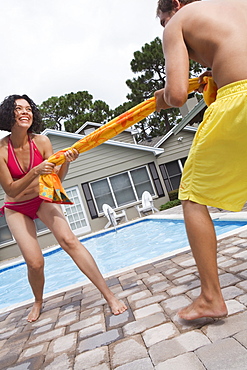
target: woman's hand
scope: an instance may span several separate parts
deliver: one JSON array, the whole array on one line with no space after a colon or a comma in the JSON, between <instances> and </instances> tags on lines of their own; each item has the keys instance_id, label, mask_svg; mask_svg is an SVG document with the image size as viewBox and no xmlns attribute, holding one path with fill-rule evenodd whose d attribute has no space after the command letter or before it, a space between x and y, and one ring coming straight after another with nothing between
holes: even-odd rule
<instances>
[{"instance_id":1,"label":"woman's hand","mask_svg":"<svg viewBox=\"0 0 247 370\"><path fill-rule=\"evenodd\" d=\"M35 167L34 168L36 174L39 175L44 175L53 173L54 167L55 169L55 164L48 161L49 160L44 160L42 163Z\"/></svg>"},{"instance_id":2,"label":"woman's hand","mask_svg":"<svg viewBox=\"0 0 247 370\"><path fill-rule=\"evenodd\" d=\"M71 149L73 150L69 150L64 153L65 158L66 162L71 162L77 159L79 155L79 152L75 149Z\"/></svg>"},{"instance_id":3,"label":"woman's hand","mask_svg":"<svg viewBox=\"0 0 247 370\"><path fill-rule=\"evenodd\" d=\"M64 151L65 161L61 166L55 168L55 172L59 177L62 182L67 174L69 166L69 163L77 159L79 155L79 153L75 148L68 150L65 153Z\"/></svg>"}]
</instances>

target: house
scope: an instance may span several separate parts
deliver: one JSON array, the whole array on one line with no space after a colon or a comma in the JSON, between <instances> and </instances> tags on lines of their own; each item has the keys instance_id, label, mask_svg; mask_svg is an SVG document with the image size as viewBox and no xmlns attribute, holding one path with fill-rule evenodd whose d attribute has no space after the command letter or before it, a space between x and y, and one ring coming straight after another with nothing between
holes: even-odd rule
<instances>
[{"instance_id":1,"label":"house","mask_svg":"<svg viewBox=\"0 0 247 370\"><path fill-rule=\"evenodd\" d=\"M136 131L132 129L127 129L112 139L89 151L80 154L79 158L70 164L69 172L63 184L68 195L74 204L62 206L64 212L73 231L78 237L103 229L107 222L101 206L106 203L116 210L125 209L129 221L139 217L135 206L140 204L143 191L147 190L152 194L156 209L169 200L168 192L178 188L184 163L186 159L197 127L187 126L189 122L194 122L205 106L200 102L186 115L179 125L173 127L165 136L154 138L150 141L137 144L135 138ZM87 121L76 133L47 129L42 133L48 136L52 143L55 152L72 145L85 135L98 128L99 124ZM4 217L0 217L0 260L2 260L20 255L18 247L9 230ZM39 242L42 248L58 244L55 238L40 220L36 220ZM4 197L3 191L0 187L0 204L2 205ZM189 114L190 120L183 124Z\"/></svg>"}]
</instances>

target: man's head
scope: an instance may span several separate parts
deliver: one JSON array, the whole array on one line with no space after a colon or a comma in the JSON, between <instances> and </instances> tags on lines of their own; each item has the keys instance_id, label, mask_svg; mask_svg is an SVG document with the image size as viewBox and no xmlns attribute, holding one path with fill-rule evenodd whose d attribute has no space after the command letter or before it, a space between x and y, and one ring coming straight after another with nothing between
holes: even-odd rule
<instances>
[{"instance_id":1,"label":"man's head","mask_svg":"<svg viewBox=\"0 0 247 370\"><path fill-rule=\"evenodd\" d=\"M163 27L164 27L172 16L181 8L185 5L191 3L195 1L202 1L200 0L158 0L157 10L156 15L160 18L160 22Z\"/></svg>"}]
</instances>

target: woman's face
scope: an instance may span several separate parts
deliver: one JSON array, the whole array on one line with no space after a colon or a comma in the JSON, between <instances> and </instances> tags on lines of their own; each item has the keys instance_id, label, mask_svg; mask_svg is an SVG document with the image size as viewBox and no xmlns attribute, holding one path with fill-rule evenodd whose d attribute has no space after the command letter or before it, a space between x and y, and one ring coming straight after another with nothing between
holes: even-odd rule
<instances>
[{"instance_id":1,"label":"woman's face","mask_svg":"<svg viewBox=\"0 0 247 370\"><path fill-rule=\"evenodd\" d=\"M15 125L17 125L19 127L23 127L28 128L32 125L33 121L33 116L32 109L28 102L24 99L17 99L15 102L15 107L14 111L15 117Z\"/></svg>"}]
</instances>

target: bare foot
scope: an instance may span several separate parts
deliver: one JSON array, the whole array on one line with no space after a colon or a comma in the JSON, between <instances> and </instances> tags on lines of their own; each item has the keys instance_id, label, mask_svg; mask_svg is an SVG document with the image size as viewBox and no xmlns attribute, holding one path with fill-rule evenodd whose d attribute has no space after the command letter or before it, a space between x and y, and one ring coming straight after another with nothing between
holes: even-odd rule
<instances>
[{"instance_id":1,"label":"bare foot","mask_svg":"<svg viewBox=\"0 0 247 370\"><path fill-rule=\"evenodd\" d=\"M27 321L29 322L33 322L37 320L39 318L42 306L42 301L40 302L34 302L33 306L28 316Z\"/></svg>"},{"instance_id":2,"label":"bare foot","mask_svg":"<svg viewBox=\"0 0 247 370\"><path fill-rule=\"evenodd\" d=\"M118 315L122 313L127 310L127 308L125 304L121 301L120 301L113 295L111 298L107 299L106 299L110 307L112 312L114 315Z\"/></svg>"},{"instance_id":3,"label":"bare foot","mask_svg":"<svg viewBox=\"0 0 247 370\"><path fill-rule=\"evenodd\" d=\"M193 303L186 307L182 309L178 312L178 316L182 319L187 320L194 320L205 317L216 318L223 318L227 316L227 308L223 298L218 300L217 303L208 302L201 296L199 296Z\"/></svg>"}]
</instances>

